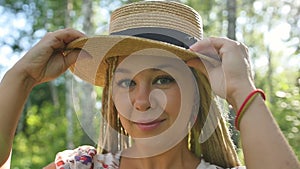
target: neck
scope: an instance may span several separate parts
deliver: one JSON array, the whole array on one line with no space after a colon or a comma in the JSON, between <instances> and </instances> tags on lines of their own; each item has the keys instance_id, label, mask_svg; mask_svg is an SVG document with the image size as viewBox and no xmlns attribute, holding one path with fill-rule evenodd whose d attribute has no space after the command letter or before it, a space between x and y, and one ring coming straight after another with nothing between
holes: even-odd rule
<instances>
[{"instance_id":1,"label":"neck","mask_svg":"<svg viewBox=\"0 0 300 169\"><path fill-rule=\"evenodd\" d=\"M147 169L151 169L155 168L160 169L167 169L171 168L173 169L192 168L196 168L199 163L200 163L200 159L194 156L194 154L188 150L187 143L187 139L185 139L171 149L158 155L150 157L138 158L134 158L122 157L121 163L121 167L119 168L127 168L142 169L140 168ZM125 166L127 167L122 167Z\"/></svg>"}]
</instances>

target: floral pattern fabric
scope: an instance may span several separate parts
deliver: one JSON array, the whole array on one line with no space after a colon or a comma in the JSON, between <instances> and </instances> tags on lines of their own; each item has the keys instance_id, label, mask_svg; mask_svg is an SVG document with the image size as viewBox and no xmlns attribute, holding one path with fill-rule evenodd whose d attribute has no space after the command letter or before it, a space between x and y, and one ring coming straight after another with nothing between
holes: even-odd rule
<instances>
[{"instance_id":1,"label":"floral pattern fabric","mask_svg":"<svg viewBox=\"0 0 300 169\"><path fill-rule=\"evenodd\" d=\"M97 154L97 152L95 148L91 146L81 146L73 150L66 150L57 154L56 157L55 161L56 169L118 169L119 167L121 152L119 152L116 154L109 153L105 154ZM197 169L222 169L222 168L215 165L210 164L206 162L202 159L200 163L197 167ZM231 169L246 169L246 167L242 166L239 166Z\"/></svg>"}]
</instances>

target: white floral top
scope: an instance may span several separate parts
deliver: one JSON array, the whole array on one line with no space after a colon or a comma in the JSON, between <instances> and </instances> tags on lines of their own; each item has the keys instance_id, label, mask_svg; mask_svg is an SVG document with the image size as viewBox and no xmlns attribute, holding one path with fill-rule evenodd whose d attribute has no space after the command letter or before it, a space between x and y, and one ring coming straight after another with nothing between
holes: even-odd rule
<instances>
[{"instance_id":1,"label":"white floral top","mask_svg":"<svg viewBox=\"0 0 300 169\"><path fill-rule=\"evenodd\" d=\"M66 150L57 154L55 159L56 169L118 169L119 167L121 152L120 152L116 154L109 153L105 154L97 154L96 150L94 147L90 146L81 146L73 150ZM200 163L197 167L197 169L222 169L222 168L215 165L210 164L206 162L202 159ZM246 169L246 167L242 166L239 166L231 169Z\"/></svg>"}]
</instances>

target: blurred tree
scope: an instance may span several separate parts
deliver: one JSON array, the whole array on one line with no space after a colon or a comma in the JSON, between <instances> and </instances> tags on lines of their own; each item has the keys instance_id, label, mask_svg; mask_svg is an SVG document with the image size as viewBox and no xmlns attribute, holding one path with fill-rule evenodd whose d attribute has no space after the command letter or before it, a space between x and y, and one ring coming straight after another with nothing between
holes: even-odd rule
<instances>
[{"instance_id":1,"label":"blurred tree","mask_svg":"<svg viewBox=\"0 0 300 169\"><path fill-rule=\"evenodd\" d=\"M66 113L65 111L67 121L66 136L67 145L67 149L73 149L75 148L74 141L74 124L73 120L74 116L73 115L74 111L72 105L72 76L70 72L68 70L65 74L65 87L66 91L65 95L66 103ZM64 6L65 10L64 15L64 27L72 27L72 21L71 19L73 10L73 0L66 0L66 5Z\"/></svg>"},{"instance_id":2,"label":"blurred tree","mask_svg":"<svg viewBox=\"0 0 300 169\"><path fill-rule=\"evenodd\" d=\"M266 91L268 98L268 104L274 115L281 129L296 153L300 160L300 153L299 144L300 140L298 136L300 127L299 120L300 113L299 102L299 88L294 85L297 77L296 73L299 68L299 40L299 12L300 2L295 0L283 1L277 1L269 0L267 1L257 0L242 1L240 8L239 15L237 19L238 23L237 31L237 40L245 42L249 47L249 51L252 57L255 72L255 76L257 87L264 89Z\"/></svg>"},{"instance_id":3,"label":"blurred tree","mask_svg":"<svg viewBox=\"0 0 300 169\"><path fill-rule=\"evenodd\" d=\"M93 118L96 113L96 96L94 87L91 84L83 82L81 84L80 82L82 92L81 105L82 108L80 117L77 117L80 119L81 125L84 130L84 133L81 139L81 143L84 144L90 145L94 145L96 140L92 140L89 135L97 135L96 131L94 129L93 122L94 118ZM94 34L95 32L95 27L92 21L92 17L94 16L93 5L93 1L91 0L84 0L83 3L82 9L83 23L83 31L89 36Z\"/></svg>"},{"instance_id":4,"label":"blurred tree","mask_svg":"<svg viewBox=\"0 0 300 169\"><path fill-rule=\"evenodd\" d=\"M66 139L67 124L71 124L66 119L64 113L66 110L65 103L65 79L63 76L54 81L36 86L33 90L28 100L21 118L19 122L14 142L12 161L12 168L41 168L51 161L53 161L56 153L66 148L67 143ZM20 1L8 0L6 1L1 1L1 5L4 9L3 13L13 16L25 16L26 22L27 22L26 27L19 28L14 32L21 32L14 35L13 38L13 43L8 44L16 54L28 49L31 46L48 31L52 31L57 29L64 28L66 24L65 18L60 16L65 16L65 11L68 11L71 16L68 23L74 22L75 17L78 13L78 2L73 4L77 9L73 7L72 11L65 10L69 5L64 1L30 0ZM79 138L81 137L79 125L74 125L73 129L76 136L71 138L73 144L79 145ZM7 39L1 39L0 44L6 43ZM27 46L24 45L24 37L27 41Z\"/></svg>"},{"instance_id":5,"label":"blurred tree","mask_svg":"<svg viewBox=\"0 0 300 169\"><path fill-rule=\"evenodd\" d=\"M204 36L204 37L213 36L218 36L222 35L224 36L226 35L226 31L223 27L223 23L227 20L226 15L226 1L216 0L185 0L187 1L183 1L183 2L192 7L201 15L203 24Z\"/></svg>"},{"instance_id":6,"label":"blurred tree","mask_svg":"<svg viewBox=\"0 0 300 169\"><path fill-rule=\"evenodd\" d=\"M255 78L258 87L264 89L267 93L269 102L269 106L288 140L300 159L299 139L296 135L299 129L299 106L291 106L291 111L277 107L282 104L276 94L280 88L280 84L284 86L289 86L289 93L296 93L294 85L288 83L296 80L295 72L300 68L294 63L299 63L299 34L300 2L295 0L281 1L267 0L269 1L255 0L247 0L243 1L239 0L236 3L237 6L236 11L236 30L235 34L229 33L229 30L225 29L230 27L231 21L226 18L231 15L224 2L231 3L231 0L225 1L188 0L183 1L194 8L201 14L203 21L205 34L209 36L227 36L231 38L243 42L249 47L249 51L251 56L255 72ZM281 35L287 35L282 38L277 38L283 41L280 48L269 45L272 40ZM284 102L283 105L299 104L294 100L299 100L298 95L293 94L290 102ZM279 26L283 24L286 28L275 33ZM291 52L278 52L279 49L293 51ZM291 116L295 123L290 123Z\"/></svg>"},{"instance_id":7,"label":"blurred tree","mask_svg":"<svg viewBox=\"0 0 300 169\"><path fill-rule=\"evenodd\" d=\"M237 4L236 0L228 0L226 1L227 3L227 20L228 24L227 29L227 37L231 39L236 40L236 18Z\"/></svg>"},{"instance_id":8,"label":"blurred tree","mask_svg":"<svg viewBox=\"0 0 300 169\"><path fill-rule=\"evenodd\" d=\"M227 0L226 3L227 22L227 37L233 40L236 40L236 28L237 2L236 0ZM231 110L230 108L228 116L228 120L231 125L230 124L229 128L232 133L231 137L233 141L234 144L236 145L237 149L240 149L239 144L239 140L240 142L239 136L240 136L238 132L235 128L234 121L235 117L235 113L232 108Z\"/></svg>"}]
</instances>

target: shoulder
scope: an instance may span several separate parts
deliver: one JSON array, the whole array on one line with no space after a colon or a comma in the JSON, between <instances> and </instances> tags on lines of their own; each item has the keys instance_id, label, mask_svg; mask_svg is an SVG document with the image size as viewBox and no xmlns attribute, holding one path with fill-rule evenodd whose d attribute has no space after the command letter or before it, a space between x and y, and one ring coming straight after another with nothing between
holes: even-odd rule
<instances>
[{"instance_id":1,"label":"shoulder","mask_svg":"<svg viewBox=\"0 0 300 169\"><path fill-rule=\"evenodd\" d=\"M103 154L97 154L97 152L95 148L94 147L85 145L86 146L81 146L73 150L67 150L60 152L56 155L55 164L56 168L59 169L79 169L77 168L84 169L117 169L119 168L121 152L119 152L115 154L111 153ZM217 166L204 161L204 159L202 159L200 163L197 167L197 169L222 169L222 167ZM232 168L230 169L246 169L246 167L242 166Z\"/></svg>"},{"instance_id":2,"label":"shoulder","mask_svg":"<svg viewBox=\"0 0 300 169\"><path fill-rule=\"evenodd\" d=\"M117 169L119 168L121 152L119 152L115 154L110 153L104 154L99 154L94 157L94 169L103 169L101 168L108 169Z\"/></svg>"},{"instance_id":3,"label":"shoulder","mask_svg":"<svg viewBox=\"0 0 300 169\"><path fill-rule=\"evenodd\" d=\"M94 147L85 145L86 146L81 146L73 150L67 150L57 153L55 160L55 164L57 169L74 169L78 168L83 169L117 169L119 165L120 157L121 152L120 152L116 154L109 153L105 154L97 154L97 152L95 148Z\"/></svg>"},{"instance_id":4,"label":"shoulder","mask_svg":"<svg viewBox=\"0 0 300 169\"><path fill-rule=\"evenodd\" d=\"M197 169L222 169L224 168L208 163L207 161L206 163L204 159L202 159L200 163L197 167ZM244 166L239 166L235 167L230 169L246 169L246 167Z\"/></svg>"}]
</instances>

